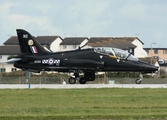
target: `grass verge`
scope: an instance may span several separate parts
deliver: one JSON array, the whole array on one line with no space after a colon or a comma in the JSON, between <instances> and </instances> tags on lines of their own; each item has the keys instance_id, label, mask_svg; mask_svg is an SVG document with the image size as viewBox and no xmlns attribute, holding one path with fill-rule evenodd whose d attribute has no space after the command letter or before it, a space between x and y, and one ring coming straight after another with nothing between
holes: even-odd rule
<instances>
[{"instance_id":1,"label":"grass verge","mask_svg":"<svg viewBox=\"0 0 167 120\"><path fill-rule=\"evenodd\" d=\"M166 89L131 89L113 88L107 89L63 89L62 90L58 89L15 89L17 90L6 89L0 90L0 119L6 120L10 119L15 120L23 120L21 119L27 120L31 119L35 120L58 119L167 119L167 106L166 102L167 98L167 94Z\"/></svg>"}]
</instances>

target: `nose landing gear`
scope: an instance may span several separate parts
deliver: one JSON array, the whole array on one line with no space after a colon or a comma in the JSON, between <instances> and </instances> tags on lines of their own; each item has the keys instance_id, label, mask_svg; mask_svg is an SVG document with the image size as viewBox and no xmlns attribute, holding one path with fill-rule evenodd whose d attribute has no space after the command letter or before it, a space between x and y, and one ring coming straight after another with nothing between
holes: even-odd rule
<instances>
[{"instance_id":1,"label":"nose landing gear","mask_svg":"<svg viewBox=\"0 0 167 120\"><path fill-rule=\"evenodd\" d=\"M135 81L136 84L141 84L141 82L143 78L143 76L141 72L139 75L139 79L138 77Z\"/></svg>"}]
</instances>

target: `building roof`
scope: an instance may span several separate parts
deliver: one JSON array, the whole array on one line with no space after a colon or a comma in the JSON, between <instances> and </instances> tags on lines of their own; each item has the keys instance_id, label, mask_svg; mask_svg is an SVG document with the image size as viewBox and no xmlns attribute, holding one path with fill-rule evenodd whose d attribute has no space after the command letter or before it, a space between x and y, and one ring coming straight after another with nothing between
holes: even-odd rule
<instances>
[{"instance_id":1,"label":"building roof","mask_svg":"<svg viewBox=\"0 0 167 120\"><path fill-rule=\"evenodd\" d=\"M132 42L137 39L138 40L144 45L144 43L137 37L116 37L112 39L117 40L126 40L130 42Z\"/></svg>"},{"instance_id":2,"label":"building roof","mask_svg":"<svg viewBox=\"0 0 167 120\"><path fill-rule=\"evenodd\" d=\"M85 39L89 39L86 37L68 37L64 38L64 40L59 44L62 45L80 45Z\"/></svg>"},{"instance_id":3,"label":"building roof","mask_svg":"<svg viewBox=\"0 0 167 120\"><path fill-rule=\"evenodd\" d=\"M15 45L11 46L13 45L9 46L0 46L0 55L16 55L22 53L20 51L20 47L17 45L13 46Z\"/></svg>"},{"instance_id":4,"label":"building roof","mask_svg":"<svg viewBox=\"0 0 167 120\"><path fill-rule=\"evenodd\" d=\"M8 40L3 43L5 45L19 45L17 36L11 36Z\"/></svg>"},{"instance_id":5,"label":"building roof","mask_svg":"<svg viewBox=\"0 0 167 120\"><path fill-rule=\"evenodd\" d=\"M92 37L89 39L89 43L102 41L103 40L113 39L114 40L126 40L130 42L132 42L137 39L143 44L145 44L137 37Z\"/></svg>"},{"instance_id":6,"label":"building roof","mask_svg":"<svg viewBox=\"0 0 167 120\"><path fill-rule=\"evenodd\" d=\"M54 40L58 38L58 37L61 38L60 36L37 36L36 38L39 43L43 45L51 44ZM8 40L3 43L5 45L19 45L19 44L17 36L11 36Z\"/></svg>"},{"instance_id":7,"label":"building roof","mask_svg":"<svg viewBox=\"0 0 167 120\"><path fill-rule=\"evenodd\" d=\"M151 50L149 49L158 50L167 50L167 48L142 48L145 50Z\"/></svg>"},{"instance_id":8,"label":"building roof","mask_svg":"<svg viewBox=\"0 0 167 120\"><path fill-rule=\"evenodd\" d=\"M130 42L125 40L120 40L106 39L108 40L104 40L96 42L91 42L87 44L93 47L111 47L118 48L126 50L132 48L136 48L136 46Z\"/></svg>"},{"instance_id":9,"label":"building roof","mask_svg":"<svg viewBox=\"0 0 167 120\"><path fill-rule=\"evenodd\" d=\"M124 49L136 48L137 46L128 41L124 40L113 40L111 43L113 46L114 47L122 49L126 50Z\"/></svg>"},{"instance_id":10,"label":"building roof","mask_svg":"<svg viewBox=\"0 0 167 120\"><path fill-rule=\"evenodd\" d=\"M108 40L113 38L111 37L91 37L88 42L89 43L100 42L104 40Z\"/></svg>"},{"instance_id":11,"label":"building roof","mask_svg":"<svg viewBox=\"0 0 167 120\"><path fill-rule=\"evenodd\" d=\"M54 40L58 38L63 39L59 36L38 36L35 38L39 41L37 42L41 42L39 43L43 45L50 44L54 41Z\"/></svg>"}]
</instances>

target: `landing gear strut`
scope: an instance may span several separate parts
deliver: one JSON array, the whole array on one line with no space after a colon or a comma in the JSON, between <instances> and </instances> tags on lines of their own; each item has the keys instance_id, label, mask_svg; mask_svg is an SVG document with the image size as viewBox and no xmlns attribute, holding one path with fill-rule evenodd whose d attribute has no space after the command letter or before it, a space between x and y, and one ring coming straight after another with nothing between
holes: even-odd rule
<instances>
[{"instance_id":1,"label":"landing gear strut","mask_svg":"<svg viewBox=\"0 0 167 120\"><path fill-rule=\"evenodd\" d=\"M137 84L141 84L141 82L143 78L143 76L141 72L139 75L139 78L135 80L136 85Z\"/></svg>"},{"instance_id":2,"label":"landing gear strut","mask_svg":"<svg viewBox=\"0 0 167 120\"><path fill-rule=\"evenodd\" d=\"M73 73L75 74L69 78L69 83L71 84L75 84L77 79L78 81L80 79L79 76L79 72L77 71Z\"/></svg>"},{"instance_id":3,"label":"landing gear strut","mask_svg":"<svg viewBox=\"0 0 167 120\"><path fill-rule=\"evenodd\" d=\"M95 72L93 71L85 71L84 73L84 77L79 77L79 71L75 71L73 77L72 75L69 79L69 83L71 84L75 84L77 80L78 80L80 84L86 84L87 81L94 81L95 79Z\"/></svg>"}]
</instances>

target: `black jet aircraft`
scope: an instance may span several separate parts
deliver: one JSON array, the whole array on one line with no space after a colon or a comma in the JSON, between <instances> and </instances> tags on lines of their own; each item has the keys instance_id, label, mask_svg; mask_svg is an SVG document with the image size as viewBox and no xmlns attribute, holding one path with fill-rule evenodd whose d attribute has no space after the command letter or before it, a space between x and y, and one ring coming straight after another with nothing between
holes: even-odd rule
<instances>
[{"instance_id":1,"label":"black jet aircraft","mask_svg":"<svg viewBox=\"0 0 167 120\"><path fill-rule=\"evenodd\" d=\"M99 47L84 49L79 48L76 50L67 51L59 52L52 52L45 49L30 33L26 31L21 29L17 29L17 34L20 46L21 54L14 58L8 61L9 62L14 62L14 66L23 70L28 70L31 72L49 71L66 72L72 72L75 74L69 78L69 83L71 84L75 84L77 79L78 80L80 84L84 84L88 81L94 81L95 79L95 73L98 72L119 71L119 72L124 71L144 73L152 73L158 70L158 68L151 64L140 60L131 54L126 51L121 50L116 48L104 47ZM142 79L142 74L141 77L136 80L136 84L140 84ZM83 73L83 77L79 77L79 73Z\"/></svg>"}]
</instances>

